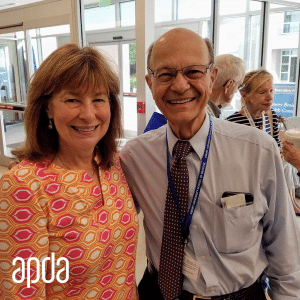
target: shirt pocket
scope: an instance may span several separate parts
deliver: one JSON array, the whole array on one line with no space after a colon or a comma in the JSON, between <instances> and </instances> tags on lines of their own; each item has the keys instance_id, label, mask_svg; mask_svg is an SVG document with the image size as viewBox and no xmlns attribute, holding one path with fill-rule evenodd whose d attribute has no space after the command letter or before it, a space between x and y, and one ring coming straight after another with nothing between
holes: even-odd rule
<instances>
[{"instance_id":1,"label":"shirt pocket","mask_svg":"<svg viewBox=\"0 0 300 300\"><path fill-rule=\"evenodd\" d=\"M250 204L252 205L237 208L235 209L225 209L215 205L214 230L214 242L216 247L219 252L226 253L235 253L242 252L250 248L253 244L255 237L254 215L255 213L254 204Z\"/></svg>"}]
</instances>

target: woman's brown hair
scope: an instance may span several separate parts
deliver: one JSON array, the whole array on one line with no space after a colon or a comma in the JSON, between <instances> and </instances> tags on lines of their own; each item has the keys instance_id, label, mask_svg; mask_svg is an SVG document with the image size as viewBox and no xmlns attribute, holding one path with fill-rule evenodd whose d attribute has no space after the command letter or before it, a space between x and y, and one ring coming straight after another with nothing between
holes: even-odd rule
<instances>
[{"instance_id":1,"label":"woman's brown hair","mask_svg":"<svg viewBox=\"0 0 300 300\"><path fill-rule=\"evenodd\" d=\"M54 125L52 130L48 128L49 120L46 111L50 100L53 94L65 89L77 91L97 90L102 84L107 90L110 103L111 117L110 124L107 132L102 139L98 142L97 146L101 159L99 165L104 169L110 168L114 162L114 157L117 151L117 139L122 137L121 108L119 98L120 89L118 76L109 64L103 55L95 49L88 47L81 48L74 44L68 44L60 47L49 55L43 62L35 73L30 83L27 98L27 106L25 110L24 119L26 134L26 139L25 144L21 149L17 149L13 151L19 160L26 159L33 161L40 161L46 158L53 158L57 152L59 147L58 140L58 134Z\"/></svg>"}]
</instances>

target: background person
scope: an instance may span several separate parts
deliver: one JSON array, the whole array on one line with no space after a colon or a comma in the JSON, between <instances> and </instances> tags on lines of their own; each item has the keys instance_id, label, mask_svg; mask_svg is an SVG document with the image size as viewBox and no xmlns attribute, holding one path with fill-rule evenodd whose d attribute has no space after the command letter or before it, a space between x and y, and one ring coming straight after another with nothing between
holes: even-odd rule
<instances>
[{"instance_id":1,"label":"background person","mask_svg":"<svg viewBox=\"0 0 300 300\"><path fill-rule=\"evenodd\" d=\"M225 54L215 57L215 65L218 69L218 75L216 80L213 86L212 92L210 98L208 102L207 111L211 116L219 118L221 114L221 108L230 105L234 95L241 86L245 75L245 71L242 59L230 54Z\"/></svg>"},{"instance_id":2,"label":"background person","mask_svg":"<svg viewBox=\"0 0 300 300\"><path fill-rule=\"evenodd\" d=\"M259 280L264 270L269 274L271 287L270 294L272 299L299 299L300 291L300 235L290 201L285 201L289 197L285 182L280 154L274 139L253 128L209 117L205 110L218 71L213 64L214 59L211 43L188 29L176 28L162 35L150 48L148 54L148 72L146 80L156 104L169 122L156 130L150 131L128 142L121 151L120 156L122 166L133 196L143 211L147 256L149 262L139 286L139 299L192 299L196 297L219 297L215 299L233 299L254 300L265 299L265 294ZM188 212L192 203L195 210ZM233 194L233 198L225 197Z\"/></svg>"},{"instance_id":3,"label":"background person","mask_svg":"<svg viewBox=\"0 0 300 300\"><path fill-rule=\"evenodd\" d=\"M296 176L300 176L300 150L293 147L293 144L285 141L283 143L283 150L282 152L285 160L296 168L298 172ZM296 213L297 216L300 216L300 202L298 197L297 199L295 196L295 201L294 206ZM299 189L296 190L296 195L299 197Z\"/></svg>"},{"instance_id":4,"label":"background person","mask_svg":"<svg viewBox=\"0 0 300 300\"><path fill-rule=\"evenodd\" d=\"M228 121L255 127L271 135L276 141L279 148L281 150L281 145L279 129L278 118L275 111L271 109L274 97L273 86L273 75L264 69L259 69L247 73L244 79L244 87L240 90L242 97L242 109L227 118ZM299 177L297 175L297 171L289 164L283 161L285 177L293 204L295 201L295 189L300 187Z\"/></svg>"},{"instance_id":5,"label":"background person","mask_svg":"<svg viewBox=\"0 0 300 300\"><path fill-rule=\"evenodd\" d=\"M138 222L134 204L118 160L116 138L121 137L121 112L119 100L119 80L102 55L95 50L88 47L81 49L76 45L70 44L58 48L43 62L35 74L29 88L25 113L26 142L22 149L15 151L20 163L2 176L0 183L0 223L9 225L0 229L0 298L21 299L92 299L138 299L135 282L135 252ZM25 279L24 283L13 283L12 273L21 265L12 266L12 261L16 256L21 257L26 261L32 256L40 260L50 256L51 252L55 254L56 260L62 257L68 258L70 264L69 281L62 284L55 279L52 283L44 283L41 279L27 288ZM51 277L51 262L47 262L47 280Z\"/></svg>"}]
</instances>

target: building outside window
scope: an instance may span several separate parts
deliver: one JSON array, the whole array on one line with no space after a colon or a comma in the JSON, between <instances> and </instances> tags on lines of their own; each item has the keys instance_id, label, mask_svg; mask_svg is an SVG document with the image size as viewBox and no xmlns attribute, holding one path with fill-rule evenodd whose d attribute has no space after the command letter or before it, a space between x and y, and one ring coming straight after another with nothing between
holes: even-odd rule
<instances>
[{"instance_id":1,"label":"building outside window","mask_svg":"<svg viewBox=\"0 0 300 300\"><path fill-rule=\"evenodd\" d=\"M300 12L298 11L286 11L284 14L284 20L283 29L283 33L289 34L290 33L298 33L299 31Z\"/></svg>"},{"instance_id":2,"label":"building outside window","mask_svg":"<svg viewBox=\"0 0 300 300\"><path fill-rule=\"evenodd\" d=\"M295 83L296 79L296 65L297 61L298 51L297 49L291 49L287 50L282 50L281 53L281 60L280 77L281 81L285 82L294 83Z\"/></svg>"}]
</instances>

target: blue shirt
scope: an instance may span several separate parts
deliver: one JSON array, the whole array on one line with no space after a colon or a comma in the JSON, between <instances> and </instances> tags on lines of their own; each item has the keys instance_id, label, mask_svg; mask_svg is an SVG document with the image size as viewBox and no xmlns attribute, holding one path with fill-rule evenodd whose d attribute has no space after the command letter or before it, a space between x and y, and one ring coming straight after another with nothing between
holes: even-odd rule
<instances>
[{"instance_id":1,"label":"blue shirt","mask_svg":"<svg viewBox=\"0 0 300 300\"><path fill-rule=\"evenodd\" d=\"M209 297L233 292L249 286L254 283L265 269L270 279L270 296L272 300L287 299L300 299L300 235L286 185L278 148L273 138L256 129L213 118L214 129L208 161L202 187L190 228L190 234L185 253L200 263L196 281L184 276L183 288L191 293ZM166 168L166 129L168 133L169 152L171 165L173 160L171 154L177 139L168 124L156 130L151 131L128 142L122 150L120 156L123 169L133 196L143 211L147 256L158 271L162 237L164 212L168 182ZM194 149L186 158L189 172L189 201L193 196L209 126L208 116L200 129L189 141ZM250 193L255 197L252 205L230 210L226 210L221 207L221 197L225 191Z\"/></svg>"}]
</instances>

